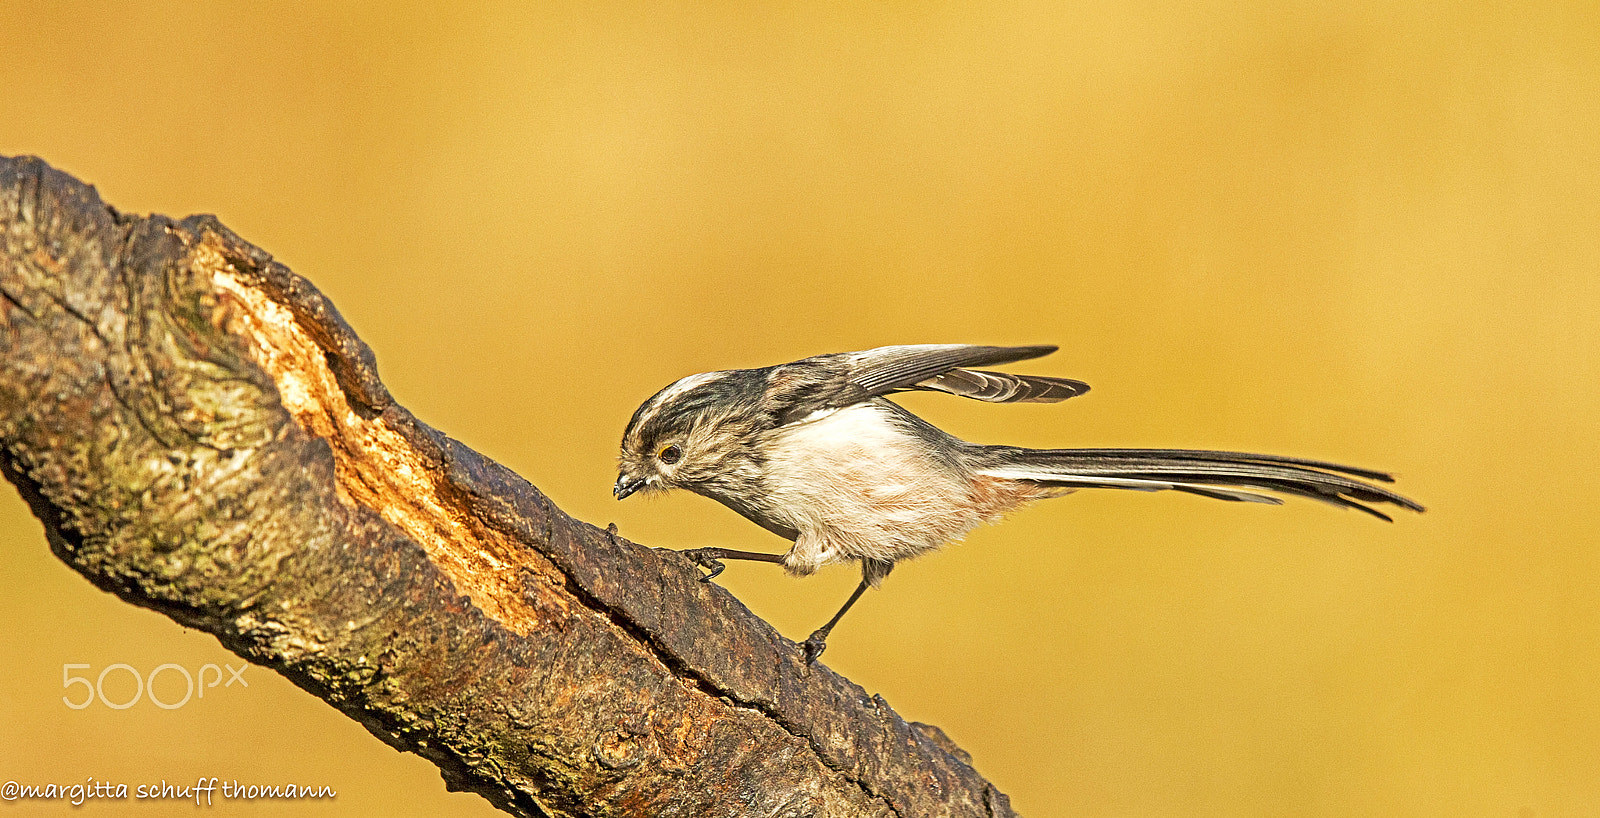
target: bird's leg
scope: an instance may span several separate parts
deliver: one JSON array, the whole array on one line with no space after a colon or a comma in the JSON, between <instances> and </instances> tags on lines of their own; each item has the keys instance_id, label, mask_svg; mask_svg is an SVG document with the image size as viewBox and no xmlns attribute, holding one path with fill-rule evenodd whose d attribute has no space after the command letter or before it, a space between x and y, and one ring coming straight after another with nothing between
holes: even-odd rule
<instances>
[{"instance_id":1,"label":"bird's leg","mask_svg":"<svg viewBox=\"0 0 1600 818\"><path fill-rule=\"evenodd\" d=\"M807 665L812 665L824 651L826 647L825 641L832 629L870 586L868 579L863 579L855 590L835 615L824 625L811 634L801 645Z\"/></svg>"},{"instance_id":2,"label":"bird's leg","mask_svg":"<svg viewBox=\"0 0 1600 818\"><path fill-rule=\"evenodd\" d=\"M726 568L721 559L737 559L777 563L783 563L783 555L757 552L752 552L713 547L689 549L676 552L686 557L698 565L707 569L709 573L702 577L701 581L709 581L719 575Z\"/></svg>"}]
</instances>

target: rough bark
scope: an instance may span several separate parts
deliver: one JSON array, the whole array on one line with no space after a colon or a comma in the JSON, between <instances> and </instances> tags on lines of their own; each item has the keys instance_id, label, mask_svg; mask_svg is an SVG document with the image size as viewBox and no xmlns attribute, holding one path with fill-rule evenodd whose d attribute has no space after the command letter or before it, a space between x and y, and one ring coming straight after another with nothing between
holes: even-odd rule
<instances>
[{"instance_id":1,"label":"rough bark","mask_svg":"<svg viewBox=\"0 0 1600 818\"><path fill-rule=\"evenodd\" d=\"M392 745L433 760L452 789L476 791L507 812L535 816L1006 816L1010 804L935 727L904 722L881 700L821 665L807 667L798 649L681 558L639 546L567 516L525 480L417 420L388 396L368 349L315 287L206 215L177 220L122 214L100 201L95 190L33 158L0 159L0 464L40 519L53 552L101 588L216 636L237 654L281 673Z\"/></svg>"}]
</instances>

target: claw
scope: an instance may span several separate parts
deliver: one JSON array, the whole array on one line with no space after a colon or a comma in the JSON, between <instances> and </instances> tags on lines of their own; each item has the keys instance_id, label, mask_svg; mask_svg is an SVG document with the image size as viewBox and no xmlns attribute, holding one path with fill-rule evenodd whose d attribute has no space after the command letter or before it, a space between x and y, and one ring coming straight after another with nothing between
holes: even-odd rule
<instances>
[{"instance_id":1,"label":"claw","mask_svg":"<svg viewBox=\"0 0 1600 818\"><path fill-rule=\"evenodd\" d=\"M709 582L725 570L725 564L717 558L706 555L697 554L690 557L699 566L707 569L709 572L699 579L703 582Z\"/></svg>"}]
</instances>

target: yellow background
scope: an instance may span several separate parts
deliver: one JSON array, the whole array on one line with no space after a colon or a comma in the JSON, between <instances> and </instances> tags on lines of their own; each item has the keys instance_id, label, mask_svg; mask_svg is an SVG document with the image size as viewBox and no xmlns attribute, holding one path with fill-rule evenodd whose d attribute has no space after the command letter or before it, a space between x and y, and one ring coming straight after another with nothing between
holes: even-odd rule
<instances>
[{"instance_id":1,"label":"yellow background","mask_svg":"<svg viewBox=\"0 0 1600 818\"><path fill-rule=\"evenodd\" d=\"M836 630L825 661L913 719L941 725L1026 815L1568 816L1600 813L1600 567L1593 480L1600 453L1600 12L1594 3L1098 3L856 4L153 5L8 3L0 7L0 154L37 153L130 212L211 213L316 283L376 351L385 382L416 415L526 476L569 512L653 546L781 549L784 543L707 499L611 500L616 441L636 404L680 375L900 342L1059 343L1062 352L1020 369L1087 380L1095 391L1064 405L997 407L928 394L904 403L966 439L1039 446L1168 446L1268 451L1391 469L1430 512L1388 524L1305 501L1275 509L1170 495L1089 493L1038 506L898 571ZM478 796L446 793L432 765L387 746L261 667L177 710L64 707L60 665L239 663L211 638L111 598L56 561L14 490L0 490L0 780L137 783L217 778L332 785L337 803L257 804L251 814L492 814ZM850 567L794 582L767 564L731 565L722 582L788 636L801 638L831 613L856 581ZM58 804L0 804L0 812L64 814ZM194 813L182 804L144 805L141 814Z\"/></svg>"}]
</instances>

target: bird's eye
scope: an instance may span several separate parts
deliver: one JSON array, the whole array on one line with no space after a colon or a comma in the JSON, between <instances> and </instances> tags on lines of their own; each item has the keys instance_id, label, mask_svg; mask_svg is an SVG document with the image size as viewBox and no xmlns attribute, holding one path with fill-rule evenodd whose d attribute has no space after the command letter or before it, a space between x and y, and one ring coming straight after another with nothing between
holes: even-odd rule
<instances>
[{"instance_id":1,"label":"bird's eye","mask_svg":"<svg viewBox=\"0 0 1600 818\"><path fill-rule=\"evenodd\" d=\"M665 447L658 453L658 458L661 462L669 465L677 463L682 458L682 451L679 445L673 444Z\"/></svg>"}]
</instances>

